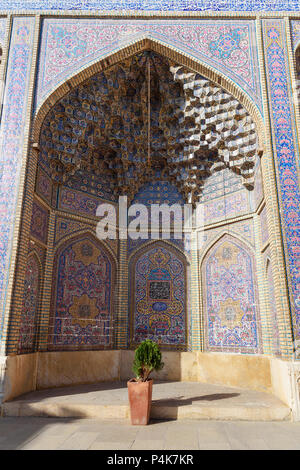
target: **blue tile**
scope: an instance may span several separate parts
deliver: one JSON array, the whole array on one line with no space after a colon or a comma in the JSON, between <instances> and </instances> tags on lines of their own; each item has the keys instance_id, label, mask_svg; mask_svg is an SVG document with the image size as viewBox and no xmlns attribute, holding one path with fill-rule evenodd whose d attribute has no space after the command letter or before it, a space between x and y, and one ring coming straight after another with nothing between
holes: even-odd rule
<instances>
[{"instance_id":1,"label":"blue tile","mask_svg":"<svg viewBox=\"0 0 300 470\"><path fill-rule=\"evenodd\" d=\"M176 10L187 11L203 11L207 10L222 11L292 11L300 11L300 4L299 0L207 0L153 0L149 1L137 0L44 0L0 0L0 9L15 10L13 9L52 10L140 10L172 11Z\"/></svg>"}]
</instances>

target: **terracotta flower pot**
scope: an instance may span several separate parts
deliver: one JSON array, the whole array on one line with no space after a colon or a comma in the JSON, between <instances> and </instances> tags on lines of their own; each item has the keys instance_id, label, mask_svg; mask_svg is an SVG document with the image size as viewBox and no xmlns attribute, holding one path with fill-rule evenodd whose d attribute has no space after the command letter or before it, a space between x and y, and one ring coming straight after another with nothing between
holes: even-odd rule
<instances>
[{"instance_id":1,"label":"terracotta flower pot","mask_svg":"<svg viewBox=\"0 0 300 470\"><path fill-rule=\"evenodd\" d=\"M131 423L133 425L147 425L149 421L150 416L150 412L152 397L152 390L153 380L151 379L145 382L139 382L134 379L127 382L128 390L128 395L130 407Z\"/></svg>"}]
</instances>

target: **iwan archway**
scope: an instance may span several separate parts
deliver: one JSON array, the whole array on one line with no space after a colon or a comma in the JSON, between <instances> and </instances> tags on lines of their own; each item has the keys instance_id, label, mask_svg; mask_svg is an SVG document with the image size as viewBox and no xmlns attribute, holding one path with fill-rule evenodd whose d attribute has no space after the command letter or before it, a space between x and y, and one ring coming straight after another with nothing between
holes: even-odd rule
<instances>
[{"instance_id":1,"label":"iwan archway","mask_svg":"<svg viewBox=\"0 0 300 470\"><path fill-rule=\"evenodd\" d=\"M154 40L141 39L71 77L49 96L37 112L33 125L21 224L19 251L15 274L15 289L25 293L20 297L13 297L7 353L19 353L11 361L21 362L30 380L15 375L11 366L9 379L19 383L8 397L30 389L62 385L72 383L83 383L125 377L134 346L138 339L152 334L155 338L165 334L169 338L163 345L166 358L179 357L176 369L171 364L166 373L168 377L220 382L271 391L271 359L275 354L285 356L291 327L280 312L279 292L275 290L277 315L271 315L270 300L274 294L274 278L264 275L263 262L267 255L272 270L282 265L282 253L273 249L276 244L275 234L268 230L270 217L276 217L277 209L270 198L265 202L264 191L272 183L270 175L262 171L261 159L272 158L266 153L262 156L264 140L262 119L256 107L242 90L227 78L201 63ZM121 239L99 241L96 237L96 209L102 201L116 206L120 195L148 207L153 203L202 204L204 213L204 234L197 225L193 227L188 244L174 235L166 242L144 238L133 241ZM35 340L25 349L22 321L27 321L28 299L26 292L28 267L38 256L42 267L35 270L37 278L31 285L38 286L29 296L34 309ZM218 291L218 305L213 312L207 308L208 290L216 289L213 280L219 277L226 286L226 299ZM139 287L137 281L137 259L142 263L146 276L145 301L141 298L131 303ZM228 339L224 348L212 353L206 338L226 334ZM213 373L212 362L228 365L226 378ZM163 258L165 266L160 268L166 279L157 279L156 264ZM272 329L277 327L279 348L273 346ZM202 267L207 261L210 267L209 281ZM244 378L245 357L250 370L248 378ZM247 297L244 291L251 287L252 291ZM186 365L192 360L195 365L191 368Z\"/></svg>"}]
</instances>

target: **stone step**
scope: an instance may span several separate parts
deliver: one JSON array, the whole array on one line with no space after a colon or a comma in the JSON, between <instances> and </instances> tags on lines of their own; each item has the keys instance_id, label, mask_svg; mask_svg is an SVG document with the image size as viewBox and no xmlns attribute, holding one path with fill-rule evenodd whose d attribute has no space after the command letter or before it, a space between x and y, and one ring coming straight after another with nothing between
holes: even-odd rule
<instances>
[{"instance_id":1,"label":"stone step","mask_svg":"<svg viewBox=\"0 0 300 470\"><path fill-rule=\"evenodd\" d=\"M151 414L151 419L173 419L222 420L277 421L292 419L289 407L270 394L260 392L192 382L163 382L154 384ZM2 404L2 416L20 416L84 418L95 418L105 420L129 420L130 412L128 404L126 383L107 383L69 387L32 392L9 402Z\"/></svg>"}]
</instances>

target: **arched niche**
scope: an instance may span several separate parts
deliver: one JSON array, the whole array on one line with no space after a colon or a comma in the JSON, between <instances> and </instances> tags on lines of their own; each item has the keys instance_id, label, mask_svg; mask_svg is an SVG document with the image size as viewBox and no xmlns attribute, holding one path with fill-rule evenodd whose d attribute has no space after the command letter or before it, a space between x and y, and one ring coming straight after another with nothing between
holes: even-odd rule
<instances>
[{"instance_id":1,"label":"arched niche","mask_svg":"<svg viewBox=\"0 0 300 470\"><path fill-rule=\"evenodd\" d=\"M107 70L143 51L153 51L158 54L169 60L176 61L180 66L192 71L192 73L199 73L217 87L222 88L235 99L239 101L253 120L257 130L259 150L262 148L264 139L263 130L261 123L261 117L255 106L243 91L227 78L221 74L217 74L214 70L206 66L202 63L176 51L149 39L145 39L127 47L110 56L86 68L75 75L54 91L41 106L34 118L31 138L32 146L28 167L24 209L23 217L27 219L31 217L32 208L31 196L34 191L33 184L34 181L43 187L44 194L44 201L55 210L58 208L55 204L57 200L49 175L43 174L42 180L38 177L41 172L41 167L38 162L38 158L41 151L41 130L44 122L47 117L59 103L60 100L67 96L78 87L84 87L88 80L92 78L98 73ZM194 180L191 176L190 181ZM24 236L22 232L21 237Z\"/></svg>"},{"instance_id":2,"label":"arched niche","mask_svg":"<svg viewBox=\"0 0 300 470\"><path fill-rule=\"evenodd\" d=\"M188 328L188 321L189 301L188 288L189 264L184 254L169 243L158 241L149 243L134 253L129 262L129 345L132 349L145 339L149 338L159 343L164 350L187 350L189 337Z\"/></svg>"},{"instance_id":3,"label":"arched niche","mask_svg":"<svg viewBox=\"0 0 300 470\"><path fill-rule=\"evenodd\" d=\"M201 275L202 297L204 317L204 335L205 351L244 353L255 354L262 352L261 341L261 332L255 261L254 253L245 243L233 236L224 233L209 249L204 257L201 266Z\"/></svg>"},{"instance_id":4,"label":"arched niche","mask_svg":"<svg viewBox=\"0 0 300 470\"><path fill-rule=\"evenodd\" d=\"M114 345L115 297L116 285L116 264L112 256L106 247L90 233L88 232L70 238L59 244L55 252L52 285L52 297L49 327L48 350L73 350L112 349Z\"/></svg>"}]
</instances>

